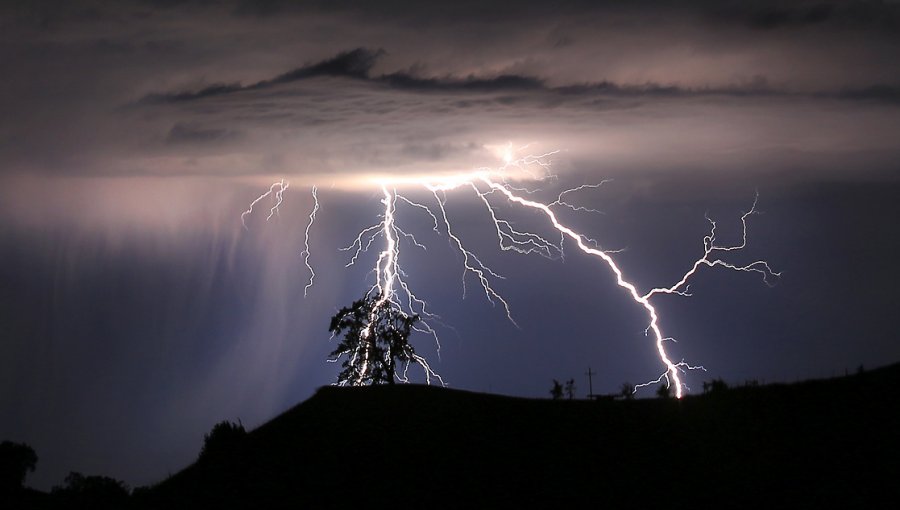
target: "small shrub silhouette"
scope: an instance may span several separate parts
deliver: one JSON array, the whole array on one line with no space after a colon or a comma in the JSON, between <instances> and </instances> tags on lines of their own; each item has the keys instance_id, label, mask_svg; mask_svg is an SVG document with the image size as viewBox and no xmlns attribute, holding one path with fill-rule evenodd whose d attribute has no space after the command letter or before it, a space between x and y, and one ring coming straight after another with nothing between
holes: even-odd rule
<instances>
[{"instance_id":1,"label":"small shrub silhouette","mask_svg":"<svg viewBox=\"0 0 900 510\"><path fill-rule=\"evenodd\" d=\"M574 379L569 379L565 384L565 392L569 400L574 399L575 391L576 389Z\"/></svg>"},{"instance_id":2,"label":"small shrub silhouette","mask_svg":"<svg viewBox=\"0 0 900 510\"><path fill-rule=\"evenodd\" d=\"M662 383L658 388L656 392L657 397L664 399L672 398L671 387L666 383Z\"/></svg>"},{"instance_id":3,"label":"small shrub silhouette","mask_svg":"<svg viewBox=\"0 0 900 510\"><path fill-rule=\"evenodd\" d=\"M240 421L236 424L226 420L218 423L213 427L209 433L204 435L204 443L199 456L199 461L205 461L224 457L233 454L242 449L244 443L247 435L246 431Z\"/></svg>"},{"instance_id":4,"label":"small shrub silhouette","mask_svg":"<svg viewBox=\"0 0 900 510\"><path fill-rule=\"evenodd\" d=\"M27 473L35 470L38 458L34 450L28 445L24 443L16 443L9 441L3 441L0 445L0 492L5 492L17 490L22 488Z\"/></svg>"},{"instance_id":5,"label":"small shrub silhouette","mask_svg":"<svg viewBox=\"0 0 900 510\"><path fill-rule=\"evenodd\" d=\"M558 381L554 379L553 381L553 385L550 391L551 397L552 395L553 400L560 400L563 395L563 386Z\"/></svg>"},{"instance_id":6,"label":"small shrub silhouette","mask_svg":"<svg viewBox=\"0 0 900 510\"><path fill-rule=\"evenodd\" d=\"M130 490L124 482L106 476L85 476L77 472L71 472L65 479L66 486L54 486L51 492L52 496L59 501L64 508L78 508L103 510L108 509L119 509L128 506Z\"/></svg>"},{"instance_id":7,"label":"small shrub silhouette","mask_svg":"<svg viewBox=\"0 0 900 510\"><path fill-rule=\"evenodd\" d=\"M703 382L703 389L704 393L709 393L718 394L728 390L728 386L726 382L720 378L718 378L708 382Z\"/></svg>"}]
</instances>

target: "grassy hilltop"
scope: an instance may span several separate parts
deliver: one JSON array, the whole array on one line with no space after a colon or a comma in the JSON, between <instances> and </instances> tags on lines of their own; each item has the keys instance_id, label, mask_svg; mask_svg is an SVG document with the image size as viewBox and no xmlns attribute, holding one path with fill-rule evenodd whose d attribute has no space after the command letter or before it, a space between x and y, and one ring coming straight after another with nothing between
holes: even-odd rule
<instances>
[{"instance_id":1,"label":"grassy hilltop","mask_svg":"<svg viewBox=\"0 0 900 510\"><path fill-rule=\"evenodd\" d=\"M536 507L580 503L621 508L664 504L667 508L806 507L829 505L869 506L884 496L896 501L900 471L900 364L847 377L785 385L735 388L681 399L652 399L628 401L560 401L514 398L415 385L344 388L324 387L307 400L255 430L203 455L196 463L131 499L140 508L376 508L387 507L440 508L516 506Z\"/></svg>"}]
</instances>

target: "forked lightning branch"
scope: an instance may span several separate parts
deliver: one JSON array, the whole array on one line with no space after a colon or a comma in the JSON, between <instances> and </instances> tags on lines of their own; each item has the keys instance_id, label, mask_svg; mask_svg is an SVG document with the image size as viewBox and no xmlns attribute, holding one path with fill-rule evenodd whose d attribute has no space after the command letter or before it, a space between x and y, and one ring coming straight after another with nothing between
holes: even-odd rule
<instances>
[{"instance_id":1,"label":"forked lightning branch","mask_svg":"<svg viewBox=\"0 0 900 510\"><path fill-rule=\"evenodd\" d=\"M379 221L359 232L350 245L341 250L348 252L348 267L355 264L376 245L380 248L374 266L375 282L368 292L380 303L389 302L403 312L421 317L417 329L432 336L440 347L437 333L431 322L435 317L422 299L407 284L401 264L401 238L407 239L413 247L424 249L413 233L405 231L396 223L396 208L398 201L419 210L430 218L433 230L449 239L451 246L461 254L463 269L463 291L465 295L467 276L472 275L489 302L501 306L508 320L515 325L514 315L509 304L495 287L494 281L504 278L482 261L455 232L445 206L452 193L467 191L474 194L485 207L485 219L494 226L499 249L525 255L534 254L553 259L562 257L565 245L572 245L588 256L596 259L598 266L612 275L611 282L621 288L623 296L645 312L647 319L645 334L654 343L663 371L657 378L638 385L633 389L663 382L674 389L676 397L681 398L687 389L681 375L690 370L705 370L702 366L671 358L665 345L674 338L663 334L662 320L652 301L659 294L689 295L689 282L703 267L758 274L768 286L779 276L765 260L759 260L746 264L736 264L722 258L747 246L748 219L757 213L757 199L741 217L741 242L737 244L721 244L717 238L717 223L708 217L709 233L703 237L698 256L676 283L642 291L625 275L616 260L620 252L602 249L598 242L561 221L557 212L564 207L578 213L591 213L597 210L573 204L567 197L583 189L600 187L604 182L564 190L551 202L534 201L532 191L512 184L514 179L552 180L551 161L558 151L535 155L515 156L510 144L503 153L503 165L497 168L480 168L466 173L439 177L405 177L393 179L378 178L370 182L382 192L381 204L384 208ZM558 236L551 239L533 232L517 229L512 222L501 217L495 205L499 201L539 212ZM282 179L253 201L241 216L242 222L262 200L271 200L266 219L277 215L289 183ZM310 252L309 233L319 207L317 188L312 186L314 206L305 229L303 260L311 275L303 294L312 286L315 273L309 262ZM424 188L434 199L428 203L414 201L398 192L398 188L412 185ZM413 359L424 370L426 382L443 381L423 357L417 356ZM396 377L406 382L406 371ZM365 364L365 357L361 356L358 362Z\"/></svg>"}]
</instances>

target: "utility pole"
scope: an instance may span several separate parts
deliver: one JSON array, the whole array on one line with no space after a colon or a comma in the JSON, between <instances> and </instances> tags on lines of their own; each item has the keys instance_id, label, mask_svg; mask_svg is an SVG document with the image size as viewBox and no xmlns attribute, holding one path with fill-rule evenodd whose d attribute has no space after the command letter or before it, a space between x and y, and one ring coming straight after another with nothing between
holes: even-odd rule
<instances>
[{"instance_id":1,"label":"utility pole","mask_svg":"<svg viewBox=\"0 0 900 510\"><path fill-rule=\"evenodd\" d=\"M590 365L586 374L588 376L589 380L589 393L588 398L591 399L595 398L593 393L592 386L592 375L595 375L596 373L592 371Z\"/></svg>"}]
</instances>

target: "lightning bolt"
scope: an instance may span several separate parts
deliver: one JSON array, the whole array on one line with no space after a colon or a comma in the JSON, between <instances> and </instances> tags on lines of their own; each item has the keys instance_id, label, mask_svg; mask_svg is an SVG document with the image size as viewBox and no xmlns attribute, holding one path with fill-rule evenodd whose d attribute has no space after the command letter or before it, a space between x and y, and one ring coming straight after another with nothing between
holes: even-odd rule
<instances>
[{"instance_id":1,"label":"lightning bolt","mask_svg":"<svg viewBox=\"0 0 900 510\"><path fill-rule=\"evenodd\" d=\"M409 315L420 315L422 326L416 329L432 335L440 348L439 337L429 321L439 319L427 310L427 303L415 295L405 280L405 275L400 266L400 238L407 239L412 245L424 250L426 246L396 224L396 208L398 200L427 214L433 222L432 230L440 235L442 226L453 247L462 255L462 285L465 298L467 275L473 275L491 305L501 305L508 320L518 328L508 303L494 287L493 281L504 278L485 264L454 232L446 207L448 192L463 188L471 189L484 205L494 226L500 250L523 254L535 254L552 259L564 257L564 242L568 239L583 253L597 260L611 272L617 286L625 291L625 295L647 314L648 322L645 333L652 336L659 360L665 369L657 379L635 386L634 391L646 386L663 382L674 387L676 397L681 398L688 389L680 375L690 370L706 370L701 366L690 365L683 360L673 361L666 349L666 343L675 339L662 333L659 314L650 300L660 294L690 296L689 283L702 267L720 268L738 272L757 273L770 287L779 275L765 260L758 260L746 265L733 264L723 259L722 255L744 249L747 245L748 217L757 214L758 192L750 209L741 215L742 234L740 243L731 245L716 243L717 223L706 215L711 230L703 239L703 252L678 281L667 287L656 287L642 293L625 275L613 256L623 250L603 250L599 243L560 221L554 208L561 207L575 212L602 213L598 210L572 204L565 196L584 190L599 188L609 180L564 190L552 202L541 202L530 198L539 191L512 186L507 177L514 171L533 180L545 180L557 177L551 173L551 159L558 151L516 158L511 142L501 148L502 167L496 168L480 168L468 173L432 178L381 179L373 183L381 188L383 210L381 221L361 230L350 245L341 249L353 253L346 265L351 267L380 237L384 243L374 266L375 282L367 295L377 296L375 309L387 302ZM508 203L539 211L560 236L556 241L534 233L516 229L511 222L499 216L491 200L497 195ZM398 193L394 185L421 185L434 199L436 208L410 199ZM283 180L275 183L242 214L242 222L256 203L273 194L275 202L267 219L276 214L287 185ZM369 362L368 343L363 342L356 352L346 354L360 366L360 374L366 374ZM304 260L312 276L304 291L312 284L314 273L309 263L309 231L318 209L316 190L313 186L315 205L306 229ZM422 356L415 355L413 361L423 368L428 383L434 378L443 381ZM398 379L407 382L408 363ZM368 336L374 315L363 334Z\"/></svg>"},{"instance_id":2,"label":"lightning bolt","mask_svg":"<svg viewBox=\"0 0 900 510\"><path fill-rule=\"evenodd\" d=\"M684 362L674 363L667 354L664 343L667 339L661 332L658 313L649 300L649 296L640 294L633 283L625 279L622 271L610 254L587 244L586 237L561 223L548 204L544 204L523 198L514 194L504 186L487 178L482 178L483 182L492 189L504 195L510 201L542 212L548 217L554 228L567 237L574 241L580 250L587 254L600 259L614 273L616 284L626 290L631 299L644 308L650 318L648 329L653 332L658 353L660 359L667 368L663 375L670 383L674 384L677 398L681 398L684 386L679 375L679 370L686 369L703 368L690 366ZM554 204L560 203L559 199Z\"/></svg>"},{"instance_id":3,"label":"lightning bolt","mask_svg":"<svg viewBox=\"0 0 900 510\"><path fill-rule=\"evenodd\" d=\"M269 221L274 216L280 214L280 207L283 201L283 193L289 188L289 183L282 179L270 185L269 189L251 202L247 210L243 211L240 217L243 227L248 230L249 229L246 223L246 217L252 214L254 206L261 201L271 196L273 200L273 204L270 209L265 221ZM319 203L317 195L317 186L312 186L311 193L313 198L314 206L309 216L309 221L305 229L304 244L304 249L300 254L310 274L310 278L304 289L304 297L307 297L308 291L312 286L315 275L314 269L309 262L310 253L309 236L310 230L316 218L316 215L319 209Z\"/></svg>"},{"instance_id":4,"label":"lightning bolt","mask_svg":"<svg viewBox=\"0 0 900 510\"><path fill-rule=\"evenodd\" d=\"M377 296L366 326L360 334L364 339L369 337L379 309L387 303L397 308L404 315L414 314L424 318L415 329L432 335L438 343L438 353L441 346L436 332L427 321L437 317L426 310L427 303L414 294L404 279L404 274L399 265L399 236L407 237L415 246L426 249L412 234L407 233L397 226L395 219L396 203L400 195L393 189L389 189L387 184L381 184L382 196L381 202L384 206L382 221L361 231L351 245L341 250L349 251L355 247L356 251L347 266L353 265L361 253L367 250L378 236L382 236L385 242L385 248L379 253L374 270L377 279L366 296ZM344 354L350 355L351 364L359 364L357 384L361 384L369 370L372 342L360 342L355 351L351 353L341 353L335 358L328 361L336 362ZM422 368L429 385L434 377L444 386L444 380L432 368L425 358L413 352L410 359ZM409 361L402 372L396 375L401 381L408 382ZM418 207L425 207L404 198L406 202ZM393 353L385 352L385 358L391 357ZM406 301L405 306L401 299L401 295ZM403 309L411 311L407 314Z\"/></svg>"},{"instance_id":5,"label":"lightning bolt","mask_svg":"<svg viewBox=\"0 0 900 510\"><path fill-rule=\"evenodd\" d=\"M311 192L314 202L314 206L309 216L309 221L306 227L304 237L304 250L300 253L305 265L310 273L310 277L308 282L304 288L304 297L307 297L308 290L312 287L315 276L315 273L313 268L309 262L310 252L309 236L311 228L315 220L319 207L319 203L317 193L317 187L313 185Z\"/></svg>"},{"instance_id":6,"label":"lightning bolt","mask_svg":"<svg viewBox=\"0 0 900 510\"><path fill-rule=\"evenodd\" d=\"M279 208L283 200L283 192L288 189L289 185L284 179L282 179L272 184L267 191L252 201L247 210L244 211L241 215L241 220L244 228L248 229L245 219L248 215L252 214L253 208L256 204L268 197L272 196L274 199L274 204L271 208L266 220L267 222L269 220L279 212Z\"/></svg>"}]
</instances>

